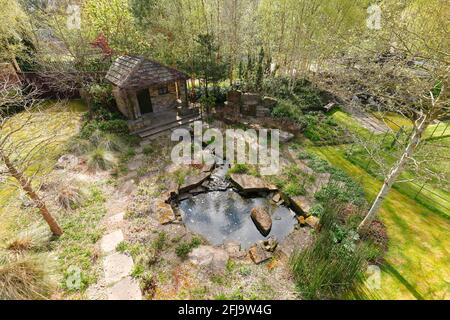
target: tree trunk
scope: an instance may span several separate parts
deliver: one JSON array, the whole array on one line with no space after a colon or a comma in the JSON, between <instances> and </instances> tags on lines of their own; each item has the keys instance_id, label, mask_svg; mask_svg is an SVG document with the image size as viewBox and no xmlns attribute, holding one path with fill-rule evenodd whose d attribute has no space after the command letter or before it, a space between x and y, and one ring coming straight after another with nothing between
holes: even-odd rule
<instances>
[{"instance_id":1,"label":"tree trunk","mask_svg":"<svg viewBox=\"0 0 450 320\"><path fill-rule=\"evenodd\" d=\"M423 115L417 120L418 124L415 128L412 136L409 143L405 149L401 157L391 169L390 172L386 178L382 187L379 193L373 203L368 213L358 227L358 232L364 232L368 228L378 212L385 198L395 182L398 177L403 171L405 165L409 157L411 157L421 140L422 135L425 130L430 122L427 115Z\"/></svg>"},{"instance_id":2,"label":"tree trunk","mask_svg":"<svg viewBox=\"0 0 450 320\"><path fill-rule=\"evenodd\" d=\"M19 172L11 162L8 156L0 152L1 157L5 164L11 176L15 178L19 183L23 190L27 193L28 197L32 200L49 226L51 230L54 235L58 236L62 235L63 231L48 210L45 204L38 195L33 189L29 180L22 174L24 173Z\"/></svg>"}]
</instances>

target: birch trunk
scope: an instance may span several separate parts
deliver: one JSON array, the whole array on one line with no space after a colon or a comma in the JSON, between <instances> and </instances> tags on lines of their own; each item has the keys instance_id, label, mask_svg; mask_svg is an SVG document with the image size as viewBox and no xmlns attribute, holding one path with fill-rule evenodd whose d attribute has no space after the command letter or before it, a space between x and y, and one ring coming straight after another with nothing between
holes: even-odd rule
<instances>
[{"instance_id":1,"label":"birch trunk","mask_svg":"<svg viewBox=\"0 0 450 320\"><path fill-rule=\"evenodd\" d=\"M54 235L59 236L63 234L63 231L48 210L45 204L35 191L33 189L29 180L20 172L16 168L11 162L8 156L2 153L0 153L2 159L10 175L16 179L19 183L22 188L33 202L39 210L44 219L50 227L51 231Z\"/></svg>"},{"instance_id":2,"label":"birch trunk","mask_svg":"<svg viewBox=\"0 0 450 320\"><path fill-rule=\"evenodd\" d=\"M364 232L368 228L378 212L385 198L395 182L398 177L403 171L405 165L408 159L413 155L414 151L420 142L422 137L423 133L427 127L430 122L427 116L423 114L419 119L409 143L405 149L401 157L391 169L390 172L386 178L380 191L373 203L369 211L363 220L358 227L358 232Z\"/></svg>"}]
</instances>

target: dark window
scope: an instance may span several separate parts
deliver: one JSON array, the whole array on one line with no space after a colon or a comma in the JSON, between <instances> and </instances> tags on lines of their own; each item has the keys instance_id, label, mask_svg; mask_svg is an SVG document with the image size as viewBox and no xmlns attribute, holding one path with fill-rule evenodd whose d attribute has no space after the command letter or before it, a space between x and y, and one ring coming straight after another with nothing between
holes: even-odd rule
<instances>
[{"instance_id":1,"label":"dark window","mask_svg":"<svg viewBox=\"0 0 450 320\"><path fill-rule=\"evenodd\" d=\"M165 87L161 87L157 90L159 91L159 95L161 95L168 94L169 92L168 86L163 86Z\"/></svg>"}]
</instances>

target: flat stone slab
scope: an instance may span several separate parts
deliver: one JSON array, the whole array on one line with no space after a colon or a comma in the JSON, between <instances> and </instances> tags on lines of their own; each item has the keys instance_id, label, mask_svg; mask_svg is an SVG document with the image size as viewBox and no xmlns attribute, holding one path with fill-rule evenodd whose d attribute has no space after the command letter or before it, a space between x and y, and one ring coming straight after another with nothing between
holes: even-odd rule
<instances>
[{"instance_id":1,"label":"flat stone slab","mask_svg":"<svg viewBox=\"0 0 450 320\"><path fill-rule=\"evenodd\" d=\"M194 249L189 254L189 260L192 264L204 267L209 270L213 272L224 272L229 258L229 255L227 251L221 248L217 248L210 246L206 246L204 245Z\"/></svg>"},{"instance_id":2,"label":"flat stone slab","mask_svg":"<svg viewBox=\"0 0 450 320\"><path fill-rule=\"evenodd\" d=\"M107 294L108 300L142 300L142 294L139 285L138 281L129 276L124 278L111 287L107 289Z\"/></svg>"},{"instance_id":3,"label":"flat stone slab","mask_svg":"<svg viewBox=\"0 0 450 320\"><path fill-rule=\"evenodd\" d=\"M166 203L162 200L158 200L156 204L156 213L159 223L163 225L173 222L176 218L175 214L170 204Z\"/></svg>"},{"instance_id":4,"label":"flat stone slab","mask_svg":"<svg viewBox=\"0 0 450 320\"><path fill-rule=\"evenodd\" d=\"M276 191L278 190L276 186L267 183L260 178L245 174L230 174L230 178L235 185L240 189L245 192Z\"/></svg>"},{"instance_id":5,"label":"flat stone slab","mask_svg":"<svg viewBox=\"0 0 450 320\"><path fill-rule=\"evenodd\" d=\"M297 214L304 215L308 215L309 212L312 206L312 201L308 198L304 196L297 196L293 197L290 197L290 202L292 207Z\"/></svg>"},{"instance_id":6,"label":"flat stone slab","mask_svg":"<svg viewBox=\"0 0 450 320\"><path fill-rule=\"evenodd\" d=\"M258 242L258 243L254 245L249 249L249 253L250 257L255 264L259 264L272 258L273 254L272 253L267 251L264 246L262 242Z\"/></svg>"},{"instance_id":7,"label":"flat stone slab","mask_svg":"<svg viewBox=\"0 0 450 320\"><path fill-rule=\"evenodd\" d=\"M117 230L113 232L102 237L101 241L100 239L100 243L101 251L104 253L108 253L114 251L117 245L125 239L121 230Z\"/></svg>"},{"instance_id":8,"label":"flat stone slab","mask_svg":"<svg viewBox=\"0 0 450 320\"><path fill-rule=\"evenodd\" d=\"M109 285L114 283L129 275L132 270L133 266L133 259L129 256L125 254L119 253L115 253L104 258L103 263L104 272L105 276L105 284Z\"/></svg>"},{"instance_id":9,"label":"flat stone slab","mask_svg":"<svg viewBox=\"0 0 450 320\"><path fill-rule=\"evenodd\" d=\"M138 169L143 166L143 155L141 154L137 154L133 159L128 162L127 166L128 170L133 171L137 170Z\"/></svg>"},{"instance_id":10,"label":"flat stone slab","mask_svg":"<svg viewBox=\"0 0 450 320\"><path fill-rule=\"evenodd\" d=\"M121 212L114 215L113 215L107 219L107 223L110 225L114 225L119 223L123 221L124 217L124 212Z\"/></svg>"},{"instance_id":11,"label":"flat stone slab","mask_svg":"<svg viewBox=\"0 0 450 320\"><path fill-rule=\"evenodd\" d=\"M195 188L199 186L207 179L211 176L211 172L203 172L199 174L194 176L190 176L186 177L185 182L181 185L179 189L179 193L183 193Z\"/></svg>"},{"instance_id":12,"label":"flat stone slab","mask_svg":"<svg viewBox=\"0 0 450 320\"><path fill-rule=\"evenodd\" d=\"M320 219L314 216L310 216L305 219L305 223L312 228L318 230L320 229Z\"/></svg>"}]
</instances>

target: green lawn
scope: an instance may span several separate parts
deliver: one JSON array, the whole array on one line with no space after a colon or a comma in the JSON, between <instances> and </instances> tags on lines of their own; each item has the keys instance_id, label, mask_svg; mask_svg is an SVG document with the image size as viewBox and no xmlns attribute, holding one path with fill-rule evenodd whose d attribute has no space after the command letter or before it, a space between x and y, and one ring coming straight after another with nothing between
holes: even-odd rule
<instances>
[{"instance_id":1,"label":"green lawn","mask_svg":"<svg viewBox=\"0 0 450 320\"><path fill-rule=\"evenodd\" d=\"M391 112L383 114L375 111L374 116L383 121L383 118L387 126L395 132L399 131L402 126L405 129L412 129L412 122L408 119L398 114ZM448 128L447 126L450 122L448 121L444 121L437 124L430 125L425 132L424 137L425 139L430 138L434 139L439 138L450 137L450 125Z\"/></svg>"},{"instance_id":2,"label":"green lawn","mask_svg":"<svg viewBox=\"0 0 450 320\"><path fill-rule=\"evenodd\" d=\"M416 173L409 171L405 171L398 180L403 182L394 184L394 188L403 194L417 201L431 210L448 217L450 216L450 191L447 187L445 182L434 179L428 181L422 190L424 183L416 177ZM374 135L364 128L354 119L347 113L340 111L336 111L331 116L341 125L345 127L361 138L367 140L371 140L378 145L383 145L386 149L380 154L383 158L387 168L393 165L398 158L401 148L395 148L391 150L388 149L394 139L394 134L380 134ZM428 128L426 132L426 136L434 138L425 142L425 145L421 147L419 158L426 158L428 153L444 154L450 146L450 137L446 135L450 133L449 127L442 136L447 123L442 123L438 125L433 125ZM349 146L347 150L352 150L352 154L348 158L353 164L359 167L381 180L383 179L378 165L372 161L364 148L357 146L353 147ZM450 179L448 169L449 165L449 161L443 157L438 157L433 161L425 163L426 168L432 171L441 173L447 181ZM389 113L384 115L385 121L387 125L392 124L392 121L403 126L408 130L413 126L410 121L400 115ZM402 136L401 140L406 142L407 134ZM415 177L414 181L406 181L411 179ZM376 112L375 116L380 117Z\"/></svg>"},{"instance_id":3,"label":"green lawn","mask_svg":"<svg viewBox=\"0 0 450 320\"><path fill-rule=\"evenodd\" d=\"M450 260L449 250L450 242L448 235L450 224L449 220L421 205L407 196L393 189L385 201L380 212L380 216L387 229L389 240L389 247L382 273L382 289L376 294L385 299L426 299L449 298ZM382 183L368 174L362 169L348 161L345 157L343 146L338 147L309 147L308 150L322 157L335 166L340 168L360 181L366 192L369 201L373 200L380 188Z\"/></svg>"},{"instance_id":4,"label":"green lawn","mask_svg":"<svg viewBox=\"0 0 450 320\"><path fill-rule=\"evenodd\" d=\"M62 152L66 142L74 135L78 132L81 117L88 108L79 100L71 100L64 108L56 110L50 107L54 105L54 101L48 101L45 103L46 107L41 114L36 113L37 117L44 116L50 128L54 124L62 123L63 127L59 133L58 142L38 155L35 162L42 166L41 174L51 171L58 155ZM5 183L0 186L0 242L18 229L23 228L34 222L43 219L38 215L31 217L25 217L17 202L19 191L15 185L15 181L11 179L7 179ZM45 132L48 128L43 128L42 125L36 125L28 128L14 138L20 140L21 136L33 135L35 131ZM14 121L24 115L20 114L15 115L11 124L14 125ZM34 168L29 168L28 174L35 174ZM53 131L49 128L48 133Z\"/></svg>"}]
</instances>

